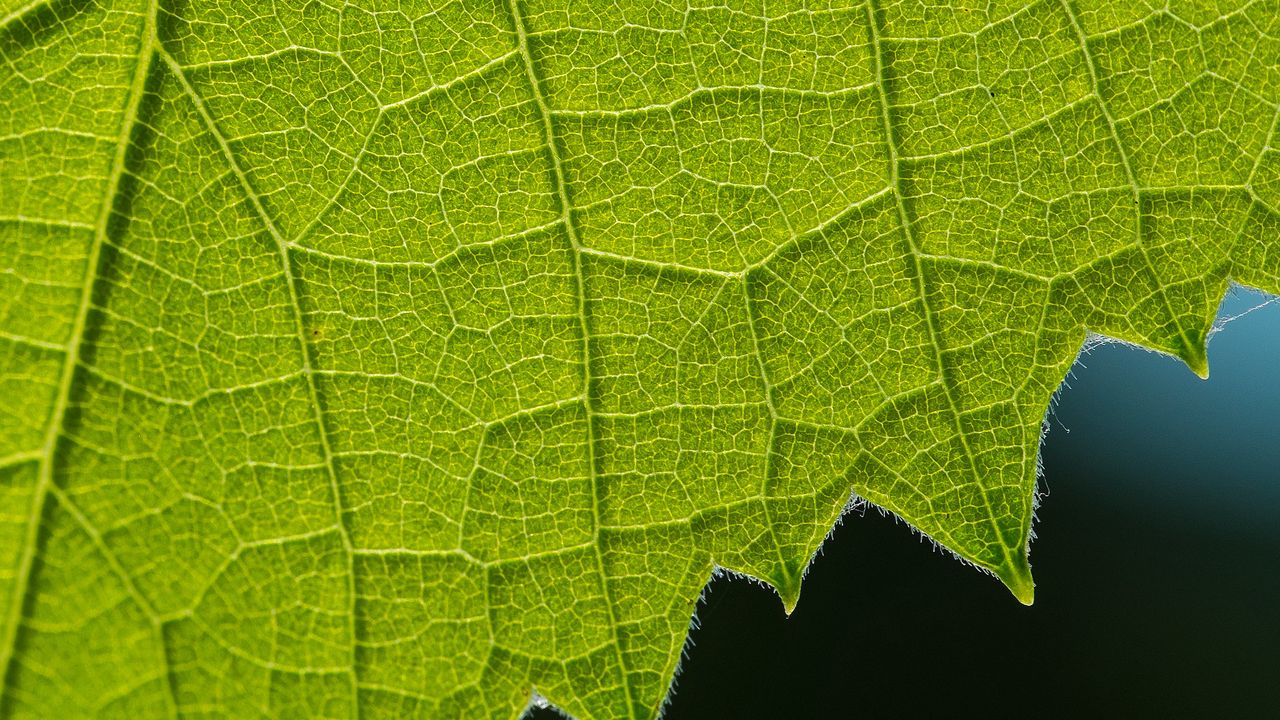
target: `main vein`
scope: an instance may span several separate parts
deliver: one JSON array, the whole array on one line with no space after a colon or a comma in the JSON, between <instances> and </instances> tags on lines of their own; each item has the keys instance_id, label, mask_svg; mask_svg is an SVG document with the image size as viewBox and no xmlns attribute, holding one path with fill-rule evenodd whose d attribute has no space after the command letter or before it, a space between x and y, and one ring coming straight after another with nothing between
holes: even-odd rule
<instances>
[{"instance_id":1,"label":"main vein","mask_svg":"<svg viewBox=\"0 0 1280 720\"><path fill-rule=\"evenodd\" d=\"M49 417L39 456L39 470L32 500L27 530L18 564L14 588L0 646L0 669L5 673L0 698L7 694L9 678L15 661L15 648L33 572L33 566L48 497L54 482L54 467L59 441L63 435L76 372L79 365L94 292L99 280L103 246L107 243L108 231L125 172L132 138L137 122L155 49L158 0L150 0L147 7L131 80L103 197L86 260L81 293L67 342L55 402ZM5 19L5 23L40 4L34 1Z\"/></svg>"}]
</instances>

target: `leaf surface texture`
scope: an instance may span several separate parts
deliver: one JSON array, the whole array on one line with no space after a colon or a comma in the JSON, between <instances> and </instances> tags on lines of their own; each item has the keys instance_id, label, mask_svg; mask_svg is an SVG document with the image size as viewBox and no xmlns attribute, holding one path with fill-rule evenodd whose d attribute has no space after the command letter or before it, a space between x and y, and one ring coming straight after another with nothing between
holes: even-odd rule
<instances>
[{"instance_id":1,"label":"leaf surface texture","mask_svg":"<svg viewBox=\"0 0 1280 720\"><path fill-rule=\"evenodd\" d=\"M1042 418L1088 329L1179 356L1205 374L1204 336L1228 281L1280 291L1280 157L1275 136L1280 89L1280 2L1059 2L920 5L913 2L456 0L256 3L141 0L8 0L0 9L0 437L0 657L7 671L2 710L12 717L514 717L535 690L578 718L652 718L667 693L698 593L717 564L766 580L793 607L807 562L853 492L889 510L1031 600L1027 555Z\"/></svg>"}]
</instances>

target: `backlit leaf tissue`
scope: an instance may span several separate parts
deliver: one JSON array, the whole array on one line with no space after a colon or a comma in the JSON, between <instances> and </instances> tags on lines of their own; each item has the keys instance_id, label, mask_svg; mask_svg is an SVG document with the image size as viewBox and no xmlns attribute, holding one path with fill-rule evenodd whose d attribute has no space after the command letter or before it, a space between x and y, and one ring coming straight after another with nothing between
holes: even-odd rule
<instances>
[{"instance_id":1,"label":"backlit leaf tissue","mask_svg":"<svg viewBox=\"0 0 1280 720\"><path fill-rule=\"evenodd\" d=\"M577 718L652 718L668 692L699 592L716 566L762 578L793 608L807 563L853 493L895 514L1031 602L1028 552L1041 426L1049 402L1089 331L1170 353L1206 374L1205 335L1229 281L1280 291L1280 2L1260 1L953 3L817 0L279 0L2 0L0 23L0 662L6 670L1 711L9 717L517 717L535 692Z\"/></svg>"}]
</instances>

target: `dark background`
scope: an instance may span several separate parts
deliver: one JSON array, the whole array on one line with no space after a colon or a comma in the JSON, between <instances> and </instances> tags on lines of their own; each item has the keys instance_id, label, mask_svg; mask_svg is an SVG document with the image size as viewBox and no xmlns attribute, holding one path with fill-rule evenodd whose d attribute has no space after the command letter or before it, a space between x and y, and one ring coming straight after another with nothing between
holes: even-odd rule
<instances>
[{"instance_id":1,"label":"dark background","mask_svg":"<svg viewBox=\"0 0 1280 720\"><path fill-rule=\"evenodd\" d=\"M1280 303L1238 288L1224 302L1219 319L1258 308L1228 323L1209 345L1211 378L1202 382L1175 359L1116 344L1098 346L1078 361L1059 396L1042 452L1045 496L1040 507L1031 557L1037 582L1035 606L1023 608L997 581L961 564L877 509L847 516L811 567L796 612L788 619L772 591L741 578L718 577L698 606L699 621L665 718L988 717L1280 717L1280 364Z\"/></svg>"}]
</instances>

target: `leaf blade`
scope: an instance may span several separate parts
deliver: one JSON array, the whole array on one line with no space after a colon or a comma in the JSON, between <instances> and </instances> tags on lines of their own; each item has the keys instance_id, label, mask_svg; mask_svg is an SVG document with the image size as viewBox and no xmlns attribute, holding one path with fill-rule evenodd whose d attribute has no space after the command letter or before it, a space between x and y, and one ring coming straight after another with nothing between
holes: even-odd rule
<instances>
[{"instance_id":1,"label":"leaf blade","mask_svg":"<svg viewBox=\"0 0 1280 720\"><path fill-rule=\"evenodd\" d=\"M239 6L166 7L138 54L127 120L101 214L102 280L61 282L80 308L55 327L93 331L82 364L70 360L48 446L24 444L34 426L17 415L5 459L17 503L45 484L52 494L32 592L13 591L15 652L4 699L6 711L351 715L509 716L537 690L579 717L650 717L667 693L694 600L713 567L730 567L770 582L793 609L807 563L854 490L1000 578L1023 603L1033 596L1027 553L1041 419L1088 328L1178 355L1203 375L1207 326L1229 277L1276 289L1276 86L1265 81L1280 59L1265 7L1251 5L1204 16L1196 5L1119 18L1135 8L1048 1L972 13L883 2L836 7L566 7L536 0L409 9L283 5L267 18ZM4 315L4 383L49 376L57 343L20 316L59 284L31 269L36 236L14 235L0 250L24 275ZM75 160L20 147L0 176L17 198L78 196ZM5 55L36 68L49 42L92 60L95 39L5 30ZM44 213L21 207L4 222L84 237L94 226L53 201ZM74 5L19 10L5 25L26 28L28 12L75 22L98 17ZM42 133L52 101L36 93L31 127ZM11 70L2 81L53 92L53 85ZM80 256L67 241L49 253L73 268ZM120 638L115 654L94 648L88 637ZM90 688L64 681L87 673L104 679Z\"/></svg>"}]
</instances>

